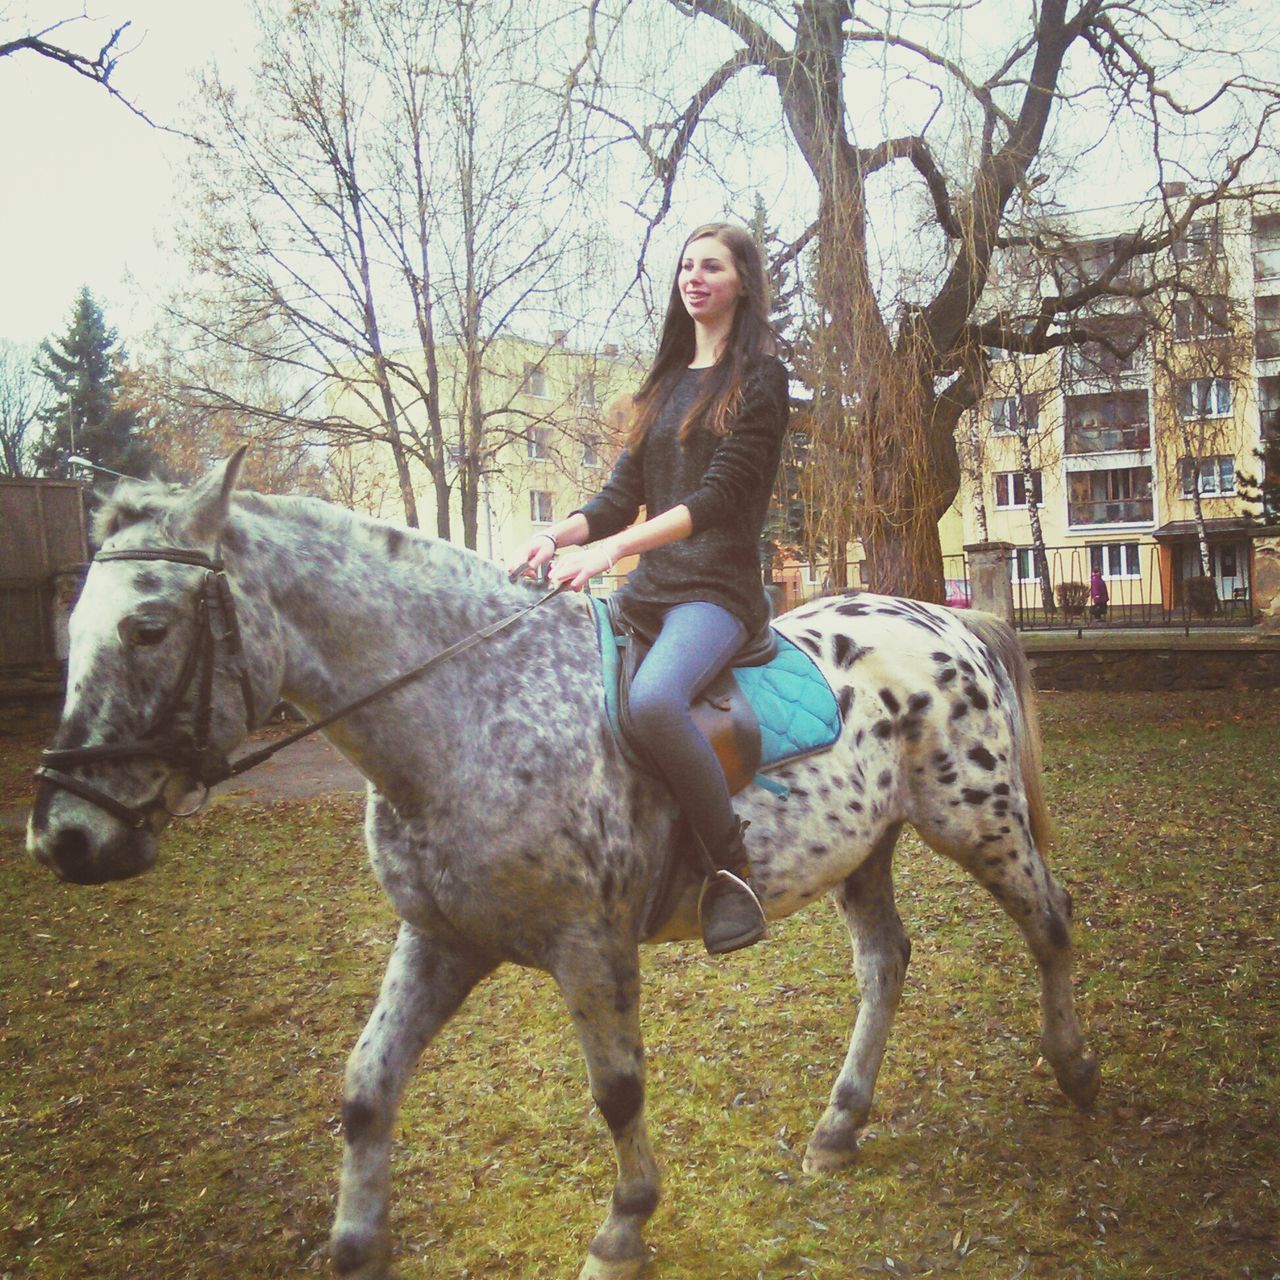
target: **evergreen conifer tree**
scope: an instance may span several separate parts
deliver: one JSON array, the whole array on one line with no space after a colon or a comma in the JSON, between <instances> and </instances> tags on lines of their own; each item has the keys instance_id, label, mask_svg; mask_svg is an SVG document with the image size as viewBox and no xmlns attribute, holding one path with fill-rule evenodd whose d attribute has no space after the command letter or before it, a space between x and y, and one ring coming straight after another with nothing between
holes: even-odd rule
<instances>
[{"instance_id":1,"label":"evergreen conifer tree","mask_svg":"<svg viewBox=\"0 0 1280 1280\"><path fill-rule=\"evenodd\" d=\"M107 325L103 311L86 286L78 295L67 332L60 338L49 338L40 345L36 360L37 372L50 383L50 399L39 415L46 429L36 457L37 473L65 479L69 474L68 458L77 454L104 468L132 475L145 476L151 460L146 444L134 434L139 422L137 412L122 394L121 376L127 360L115 330Z\"/></svg>"}]
</instances>

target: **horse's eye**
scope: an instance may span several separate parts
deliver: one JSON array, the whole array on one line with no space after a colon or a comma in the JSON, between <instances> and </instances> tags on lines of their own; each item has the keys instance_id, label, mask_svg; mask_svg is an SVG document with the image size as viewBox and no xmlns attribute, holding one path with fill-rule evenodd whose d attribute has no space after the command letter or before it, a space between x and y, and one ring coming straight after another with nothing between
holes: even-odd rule
<instances>
[{"instance_id":1,"label":"horse's eye","mask_svg":"<svg viewBox=\"0 0 1280 1280\"><path fill-rule=\"evenodd\" d=\"M133 631L131 637L132 642L135 646L142 647L154 646L162 642L167 634L167 627L157 623L139 624Z\"/></svg>"}]
</instances>

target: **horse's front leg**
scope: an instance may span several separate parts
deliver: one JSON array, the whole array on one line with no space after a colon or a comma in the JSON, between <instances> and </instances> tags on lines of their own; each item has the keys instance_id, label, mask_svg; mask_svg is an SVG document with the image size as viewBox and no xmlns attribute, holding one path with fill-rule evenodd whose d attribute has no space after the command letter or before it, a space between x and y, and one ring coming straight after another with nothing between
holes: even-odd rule
<instances>
[{"instance_id":1,"label":"horse's front leg","mask_svg":"<svg viewBox=\"0 0 1280 1280\"><path fill-rule=\"evenodd\" d=\"M817 1173L845 1166L855 1160L859 1133L869 1114L876 1082L905 979L911 948L895 906L892 878L892 855L902 824L894 824L878 841L868 859L848 876L836 894L836 902L843 915L853 943L856 973L861 999L847 1055L834 1086L827 1107L811 1137L802 1163L806 1173Z\"/></svg>"},{"instance_id":2,"label":"horse's front leg","mask_svg":"<svg viewBox=\"0 0 1280 1280\"><path fill-rule=\"evenodd\" d=\"M608 1215L593 1241L578 1280L633 1280L649 1260L641 1230L659 1202L659 1176L648 1138L644 1116L644 1060L639 1018L639 960L636 945L617 942L609 948L589 944L565 949L569 958L554 971L569 1009L586 1061L592 1095L607 1124L615 1146L617 1178Z\"/></svg>"},{"instance_id":3,"label":"horse's front leg","mask_svg":"<svg viewBox=\"0 0 1280 1280\"><path fill-rule=\"evenodd\" d=\"M388 1272L391 1244L388 1226L389 1162L393 1128L404 1087L426 1045L460 1005L475 983L494 967L491 963L450 949L407 924L401 925L376 1005L348 1061L342 1115L345 1145L337 1211L330 1242L334 1270L347 1280L381 1280Z\"/></svg>"}]
</instances>

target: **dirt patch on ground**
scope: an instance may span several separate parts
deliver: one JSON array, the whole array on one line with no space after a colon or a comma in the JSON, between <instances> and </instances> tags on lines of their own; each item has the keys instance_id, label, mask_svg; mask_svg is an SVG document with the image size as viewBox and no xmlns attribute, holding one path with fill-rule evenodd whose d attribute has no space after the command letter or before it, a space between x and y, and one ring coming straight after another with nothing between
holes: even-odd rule
<instances>
[{"instance_id":1,"label":"dirt patch on ground","mask_svg":"<svg viewBox=\"0 0 1280 1280\"><path fill-rule=\"evenodd\" d=\"M352 765L319 733L282 748L279 753L250 771L214 789L214 801L251 801L263 803L301 799L316 795L364 790L365 781ZM251 749L257 749L274 738L285 736L287 729L254 734L247 745Z\"/></svg>"}]
</instances>

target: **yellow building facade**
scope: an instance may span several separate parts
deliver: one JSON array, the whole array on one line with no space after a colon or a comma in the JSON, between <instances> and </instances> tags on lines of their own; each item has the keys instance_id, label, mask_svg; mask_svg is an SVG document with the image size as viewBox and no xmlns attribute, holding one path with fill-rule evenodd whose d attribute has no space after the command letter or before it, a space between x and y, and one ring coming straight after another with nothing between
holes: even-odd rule
<instances>
[{"instance_id":1,"label":"yellow building facade","mask_svg":"<svg viewBox=\"0 0 1280 1280\"><path fill-rule=\"evenodd\" d=\"M965 543L1009 542L1015 606L1041 607L1046 569L1055 600L1063 583L1086 583L1099 570L1111 605L1182 607L1191 577L1211 578L1221 611L1248 611L1251 579L1251 521L1236 484L1242 473L1258 474L1263 432L1276 430L1280 409L1280 214L1240 203L1197 223L1158 267L1182 275L1198 296L1154 303L1161 322L1142 340L1120 306L1111 318L1120 355L1098 344L1045 355L996 359L983 403L972 412L959 440L966 465L960 504ZM1105 268L1116 237L1132 231L1135 210L1117 209L1110 233L1084 243L1084 260ZM1047 563L1037 563L1033 523L1038 520Z\"/></svg>"},{"instance_id":2,"label":"yellow building facade","mask_svg":"<svg viewBox=\"0 0 1280 1280\"><path fill-rule=\"evenodd\" d=\"M450 540L463 542L463 522L457 475L464 451L472 448L480 459L476 548L484 556L505 564L536 531L564 517L604 485L624 438L629 400L642 377L638 364L607 344L598 353L572 350L558 333L547 344L510 336L490 343L474 383L468 378L464 351L456 346L437 347L445 474L450 483ZM388 519L405 519L395 467L387 444L364 441L340 447L345 456L338 464L350 473L349 504ZM426 466L416 457L408 465L422 529L437 532L437 489ZM333 413L360 423L372 419L364 396L338 382L330 399ZM401 410L411 430L425 434L424 412L420 405Z\"/></svg>"}]
</instances>

